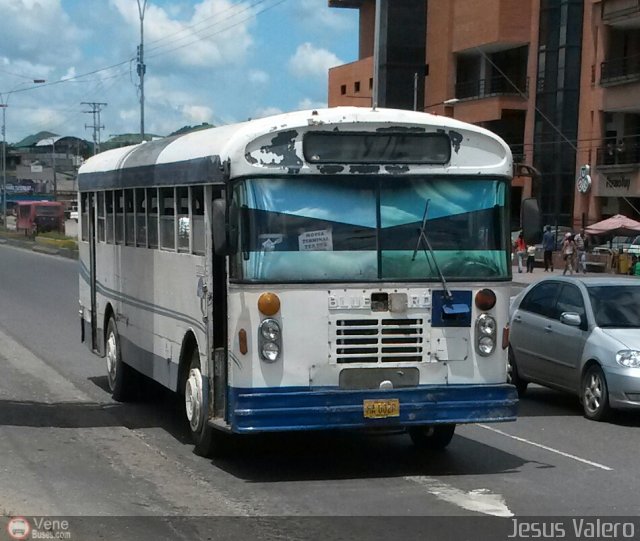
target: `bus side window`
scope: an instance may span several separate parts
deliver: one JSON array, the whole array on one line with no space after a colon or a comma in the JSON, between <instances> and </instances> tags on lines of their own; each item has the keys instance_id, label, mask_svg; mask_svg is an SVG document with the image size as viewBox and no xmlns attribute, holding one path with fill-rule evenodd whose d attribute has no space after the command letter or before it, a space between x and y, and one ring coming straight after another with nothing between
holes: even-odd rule
<instances>
[{"instance_id":1,"label":"bus side window","mask_svg":"<svg viewBox=\"0 0 640 541\"><path fill-rule=\"evenodd\" d=\"M189 252L189 242L191 227L190 228L189 205L189 189L186 187L180 187L176 189L178 217L178 251L183 252Z\"/></svg>"},{"instance_id":2,"label":"bus side window","mask_svg":"<svg viewBox=\"0 0 640 541\"><path fill-rule=\"evenodd\" d=\"M201 186L196 186L191 188L191 196L192 226L192 249L194 254L205 255L205 239L204 216L204 188Z\"/></svg>"},{"instance_id":3,"label":"bus side window","mask_svg":"<svg viewBox=\"0 0 640 541\"><path fill-rule=\"evenodd\" d=\"M158 190L155 188L146 188L146 195L148 218L148 244L149 248L158 248L158 209L159 205L158 200Z\"/></svg>"},{"instance_id":4,"label":"bus side window","mask_svg":"<svg viewBox=\"0 0 640 541\"><path fill-rule=\"evenodd\" d=\"M145 195L146 193L144 188L139 188L135 190L135 204L136 238L136 246L141 247L147 247L147 233L146 210L146 202Z\"/></svg>"},{"instance_id":5,"label":"bus side window","mask_svg":"<svg viewBox=\"0 0 640 541\"><path fill-rule=\"evenodd\" d=\"M106 230L106 242L112 244L114 243L114 205L113 207L114 191L106 191L105 194L106 220L105 228Z\"/></svg>"},{"instance_id":6,"label":"bus side window","mask_svg":"<svg viewBox=\"0 0 640 541\"><path fill-rule=\"evenodd\" d=\"M174 188L160 188L160 202L161 206L160 211L161 248L168 250L175 250L175 211Z\"/></svg>"},{"instance_id":7,"label":"bus side window","mask_svg":"<svg viewBox=\"0 0 640 541\"><path fill-rule=\"evenodd\" d=\"M89 223L88 202L88 193L81 193L81 210L82 216L81 237L82 241L88 241L88 227ZM22 208L20 208L20 212L22 212Z\"/></svg>"},{"instance_id":8,"label":"bus side window","mask_svg":"<svg viewBox=\"0 0 640 541\"><path fill-rule=\"evenodd\" d=\"M105 242L105 219L104 196L104 192L97 192L97 206L98 220L97 227L98 237L98 241Z\"/></svg>"},{"instance_id":9,"label":"bus side window","mask_svg":"<svg viewBox=\"0 0 640 541\"><path fill-rule=\"evenodd\" d=\"M134 203L133 199L134 193L133 189L125 189L124 194L125 227L125 242L127 246L135 246L135 228Z\"/></svg>"},{"instance_id":10,"label":"bus side window","mask_svg":"<svg viewBox=\"0 0 640 541\"><path fill-rule=\"evenodd\" d=\"M115 238L116 244L124 244L124 199L123 190L118 190L114 192L115 220Z\"/></svg>"}]
</instances>

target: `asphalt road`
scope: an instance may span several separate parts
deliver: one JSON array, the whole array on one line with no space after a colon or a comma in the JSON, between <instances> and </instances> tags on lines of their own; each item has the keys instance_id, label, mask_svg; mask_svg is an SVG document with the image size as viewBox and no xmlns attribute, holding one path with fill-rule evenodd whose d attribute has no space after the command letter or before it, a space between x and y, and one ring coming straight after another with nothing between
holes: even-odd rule
<instances>
[{"instance_id":1,"label":"asphalt road","mask_svg":"<svg viewBox=\"0 0 640 541\"><path fill-rule=\"evenodd\" d=\"M419 454L405 434L319 433L253 437L224 460L211 461L194 455L180 416L180 405L173 395L149 383L147 399L125 405L114 402L106 390L103 361L89 353L79 340L77 262L0 245L0 515L128 516L127 529L134 539L161 539L169 517L263 517L229 522L172 523L170 539L205 539L213 529L235 538L257 535L269 538L313 538L299 532L342 533L350 529L377 534L384 525L398 533L409 523L385 520L376 528L376 520L313 520L300 517L496 517L638 515L640 414L617 414L609 424L584 420L576 398L532 385L527 397L521 401L519 420L512 424L461 426L445 453ZM76 523L77 530L121 531L124 519ZM444 539L447 524L459 526L467 523L446 518L440 538Z\"/></svg>"}]
</instances>

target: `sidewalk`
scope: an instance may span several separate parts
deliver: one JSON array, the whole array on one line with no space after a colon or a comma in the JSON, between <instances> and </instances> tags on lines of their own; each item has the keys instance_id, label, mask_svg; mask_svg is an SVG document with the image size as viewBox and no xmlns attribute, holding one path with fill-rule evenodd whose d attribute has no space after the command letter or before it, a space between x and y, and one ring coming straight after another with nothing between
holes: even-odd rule
<instances>
[{"instance_id":1,"label":"sidewalk","mask_svg":"<svg viewBox=\"0 0 640 541\"><path fill-rule=\"evenodd\" d=\"M563 269L556 269L552 272L545 272L544 268L538 267L534 268L533 273L526 273L523 269L523 273L518 273L517 263L512 268L513 283L519 285L526 286L549 276L563 276ZM625 277L634 278L627 275L621 274L597 272L589 272L585 275L580 273L580 276L605 278L608 277ZM573 276L578 276L578 274L574 272ZM570 276L568 272L566 276Z\"/></svg>"}]
</instances>

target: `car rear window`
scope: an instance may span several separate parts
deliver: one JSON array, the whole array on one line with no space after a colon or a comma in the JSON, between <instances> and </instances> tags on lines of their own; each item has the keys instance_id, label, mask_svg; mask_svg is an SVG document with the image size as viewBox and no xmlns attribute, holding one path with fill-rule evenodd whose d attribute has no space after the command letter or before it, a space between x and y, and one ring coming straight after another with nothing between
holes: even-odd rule
<instances>
[{"instance_id":1,"label":"car rear window","mask_svg":"<svg viewBox=\"0 0 640 541\"><path fill-rule=\"evenodd\" d=\"M635 285L632 284L628 285L619 285L589 286L588 290L592 305L596 322L599 327L606 328L636 328L640 327L640 284Z\"/></svg>"}]
</instances>

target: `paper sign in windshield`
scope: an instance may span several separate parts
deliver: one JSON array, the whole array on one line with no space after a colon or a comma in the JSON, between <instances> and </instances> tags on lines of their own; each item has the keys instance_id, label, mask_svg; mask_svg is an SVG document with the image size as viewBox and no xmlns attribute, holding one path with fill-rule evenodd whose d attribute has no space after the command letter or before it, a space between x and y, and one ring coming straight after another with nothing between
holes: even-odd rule
<instances>
[{"instance_id":1,"label":"paper sign in windshield","mask_svg":"<svg viewBox=\"0 0 640 541\"><path fill-rule=\"evenodd\" d=\"M319 230L317 231L310 231L300 234L298 238L299 240L299 251L333 251L332 233L331 230Z\"/></svg>"}]
</instances>

